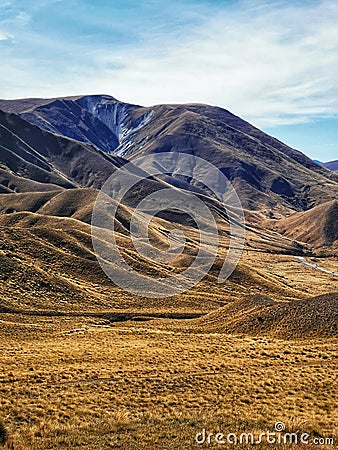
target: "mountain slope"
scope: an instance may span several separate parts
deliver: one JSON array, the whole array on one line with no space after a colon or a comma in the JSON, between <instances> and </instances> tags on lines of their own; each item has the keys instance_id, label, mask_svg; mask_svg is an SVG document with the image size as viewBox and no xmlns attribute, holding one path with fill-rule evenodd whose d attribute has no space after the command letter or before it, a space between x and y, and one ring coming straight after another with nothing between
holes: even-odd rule
<instances>
[{"instance_id":1,"label":"mountain slope","mask_svg":"<svg viewBox=\"0 0 338 450\"><path fill-rule=\"evenodd\" d=\"M0 100L0 109L17 114L29 122L38 126L42 129L74 139L85 143L89 143L106 152L113 152L121 143L125 141L128 135L134 132L145 122L150 114L133 119L132 111L142 111L142 107L121 102L112 97L103 95L93 95L91 96L78 96L50 99Z\"/></svg>"},{"instance_id":2,"label":"mountain slope","mask_svg":"<svg viewBox=\"0 0 338 450\"><path fill-rule=\"evenodd\" d=\"M330 245L336 241L338 241L338 201L331 201L315 207L308 211L294 214L289 217L279 220L268 220L263 223L266 227L286 236L299 242L305 243L317 248L326 245Z\"/></svg>"},{"instance_id":3,"label":"mountain slope","mask_svg":"<svg viewBox=\"0 0 338 450\"><path fill-rule=\"evenodd\" d=\"M322 166L330 170L338 173L338 160L334 160L336 161L325 162L327 163L321 163Z\"/></svg>"},{"instance_id":4,"label":"mountain slope","mask_svg":"<svg viewBox=\"0 0 338 450\"><path fill-rule=\"evenodd\" d=\"M278 142L277 149L225 123L190 110L189 106L166 106L153 107L154 113L152 119L139 132L133 142L129 142L126 148L121 147L117 150L120 155L132 160L138 156L165 151L181 151L193 154L208 160L221 169L224 174L231 180L246 208L259 210L265 208L283 211L287 208L297 210L308 209L322 202L337 198L338 178L334 175L319 167L308 158L296 151L282 151L282 144Z\"/></svg>"},{"instance_id":5,"label":"mountain slope","mask_svg":"<svg viewBox=\"0 0 338 450\"><path fill-rule=\"evenodd\" d=\"M100 187L113 171L125 163L121 158L108 155L90 145L45 131L14 114L6 113L0 110L0 147L1 151L0 166L0 181L2 188L2 192L20 192L54 190L62 188L87 187Z\"/></svg>"},{"instance_id":6,"label":"mountain slope","mask_svg":"<svg viewBox=\"0 0 338 450\"><path fill-rule=\"evenodd\" d=\"M262 212L262 215L269 216L272 212L284 214L288 211L307 210L321 203L337 199L338 187L338 176L315 163L304 155L259 130L228 111L221 108L198 104L176 105L159 105L148 108L126 104L107 95L69 97L62 99L33 99L6 101L0 101L0 108L18 113L28 121L51 131L63 134L83 142L89 142L104 151L111 151L115 154L131 160L137 157L165 151L190 153L203 158L220 168L233 184L237 191L245 208ZM83 132L85 122L91 126L91 132ZM188 176L185 182L194 186L193 178ZM175 166L172 170L175 179ZM105 130L101 138L101 129Z\"/></svg>"},{"instance_id":7,"label":"mountain slope","mask_svg":"<svg viewBox=\"0 0 338 450\"><path fill-rule=\"evenodd\" d=\"M119 143L117 138L113 132L101 121L84 109L75 101L69 100L58 99L48 104L30 111L20 114L24 119L36 125L45 130L77 140L81 142L93 144L100 149L107 152L115 150Z\"/></svg>"}]
</instances>

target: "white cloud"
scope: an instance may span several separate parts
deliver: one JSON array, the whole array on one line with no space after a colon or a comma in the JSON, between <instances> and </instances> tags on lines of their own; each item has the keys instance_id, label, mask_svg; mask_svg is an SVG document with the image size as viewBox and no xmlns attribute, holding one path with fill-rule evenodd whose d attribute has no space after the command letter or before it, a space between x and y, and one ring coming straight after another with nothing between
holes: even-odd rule
<instances>
[{"instance_id":1,"label":"white cloud","mask_svg":"<svg viewBox=\"0 0 338 450\"><path fill-rule=\"evenodd\" d=\"M313 6L272 8L267 6L259 15L252 16L252 11L233 11L211 19L204 26L179 42L174 42L164 55L157 56L155 48L153 55L136 54L126 55L124 70L107 72L105 82L121 96L144 103L197 101L221 105L262 125L278 123L292 123L303 121L308 117L338 114L338 80L336 76L338 64L338 3L325 1ZM109 76L112 82L107 82Z\"/></svg>"},{"instance_id":2,"label":"white cloud","mask_svg":"<svg viewBox=\"0 0 338 450\"><path fill-rule=\"evenodd\" d=\"M0 32L0 41L13 41L13 36L7 33Z\"/></svg>"},{"instance_id":3,"label":"white cloud","mask_svg":"<svg viewBox=\"0 0 338 450\"><path fill-rule=\"evenodd\" d=\"M222 106L252 121L259 126L305 122L317 117L323 117L338 114L338 79L336 75L338 64L338 4L335 0L307 1L300 2L254 1L245 0L210 17L197 27L185 28L184 33L171 30L154 29L144 33L137 45L133 44L123 52L115 47L111 48L96 46L82 48L76 44L58 42L75 55L67 66L55 63L54 67L34 69L35 61L21 61L22 73L12 90L13 96L40 95L49 96L79 93L109 93L123 100L146 105L169 102L202 102ZM23 76L36 84L27 85Z\"/></svg>"},{"instance_id":4,"label":"white cloud","mask_svg":"<svg viewBox=\"0 0 338 450\"><path fill-rule=\"evenodd\" d=\"M252 15L252 9L233 10L208 20L201 29L190 31L189 35L178 42L162 42L161 52L151 46L133 51L120 58L125 65L120 71L105 69L105 63L101 65L100 84L122 98L140 103L176 102L199 101L223 106L254 121L259 125L271 125L275 123L293 123L306 121L309 117L336 114L338 110L338 81L336 74L338 63L338 6L336 2L324 1L318 4L299 7L282 6L277 8L262 4L257 15ZM105 54L104 59L106 64L109 56ZM111 60L116 60L116 56L112 53Z\"/></svg>"}]
</instances>

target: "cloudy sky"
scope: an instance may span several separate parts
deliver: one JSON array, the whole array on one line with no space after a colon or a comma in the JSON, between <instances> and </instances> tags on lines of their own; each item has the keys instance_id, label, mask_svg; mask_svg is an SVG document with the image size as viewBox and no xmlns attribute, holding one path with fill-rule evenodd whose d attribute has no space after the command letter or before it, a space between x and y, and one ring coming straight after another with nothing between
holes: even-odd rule
<instances>
[{"instance_id":1,"label":"cloudy sky","mask_svg":"<svg viewBox=\"0 0 338 450\"><path fill-rule=\"evenodd\" d=\"M14 98L32 96L52 97L57 96L94 93L106 93L124 101L145 105L164 103L201 102L222 106L314 158L325 161L338 159L338 0L142 0L0 0L0 98Z\"/></svg>"}]
</instances>

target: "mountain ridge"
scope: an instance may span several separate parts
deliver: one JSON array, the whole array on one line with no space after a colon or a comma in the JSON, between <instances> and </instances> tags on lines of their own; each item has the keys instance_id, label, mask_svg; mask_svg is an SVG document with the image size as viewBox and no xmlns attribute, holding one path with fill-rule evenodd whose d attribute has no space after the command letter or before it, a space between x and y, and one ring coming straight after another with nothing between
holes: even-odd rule
<instances>
[{"instance_id":1,"label":"mountain ridge","mask_svg":"<svg viewBox=\"0 0 338 450\"><path fill-rule=\"evenodd\" d=\"M173 104L145 107L122 102L113 97L105 95L90 95L48 99L0 100L0 108L14 112L26 121L54 134L60 134L65 138L74 139L83 144L91 145L112 156L132 160L138 157L165 151L183 152L204 158L219 168L233 184L241 198L244 208L261 211L264 216L271 214L272 210L283 215L288 212L306 210L324 202L336 199L338 176L331 171L321 167L309 158L256 128L247 122L223 108L194 103L177 105ZM196 189L195 182L188 177L184 182Z\"/></svg>"},{"instance_id":2,"label":"mountain ridge","mask_svg":"<svg viewBox=\"0 0 338 450\"><path fill-rule=\"evenodd\" d=\"M75 140L44 130L37 126L28 122L14 113L7 113L0 110L0 141L1 153L0 168L1 184L4 190L13 184L9 191L19 192L40 189L40 184L45 185L41 190L48 190L49 185L52 191L57 186L61 188L72 188L81 186L92 187L100 187L107 178L117 167L121 167L125 162L122 158L106 154L92 145ZM18 178L23 180L25 187L20 188L17 182Z\"/></svg>"},{"instance_id":3,"label":"mountain ridge","mask_svg":"<svg viewBox=\"0 0 338 450\"><path fill-rule=\"evenodd\" d=\"M337 172L338 174L338 160L333 160L335 161L324 162L326 163L321 163L322 166L334 172Z\"/></svg>"}]
</instances>

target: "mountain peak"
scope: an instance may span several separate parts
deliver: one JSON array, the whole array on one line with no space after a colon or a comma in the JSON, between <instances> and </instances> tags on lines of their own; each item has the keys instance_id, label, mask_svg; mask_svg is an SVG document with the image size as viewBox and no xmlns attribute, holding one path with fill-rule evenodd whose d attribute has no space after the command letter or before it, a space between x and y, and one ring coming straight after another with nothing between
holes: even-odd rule
<instances>
[{"instance_id":1,"label":"mountain peak","mask_svg":"<svg viewBox=\"0 0 338 450\"><path fill-rule=\"evenodd\" d=\"M132 161L140 155L144 156L160 152L185 152L207 160L219 168L233 184L246 208L250 210L261 211L263 215L269 215L271 210L284 214L288 211L304 211L324 202L336 199L338 176L322 167L300 152L291 148L223 108L197 103L161 105L145 107L122 102L109 95L97 95L71 96L49 99L24 99L5 101L0 101L0 109L16 113L25 120L50 133L93 146L97 149L110 154L114 154ZM178 182L184 182L187 188L196 189L195 182L192 177Z\"/></svg>"}]
</instances>

